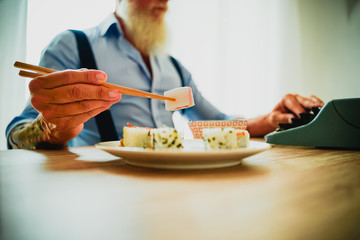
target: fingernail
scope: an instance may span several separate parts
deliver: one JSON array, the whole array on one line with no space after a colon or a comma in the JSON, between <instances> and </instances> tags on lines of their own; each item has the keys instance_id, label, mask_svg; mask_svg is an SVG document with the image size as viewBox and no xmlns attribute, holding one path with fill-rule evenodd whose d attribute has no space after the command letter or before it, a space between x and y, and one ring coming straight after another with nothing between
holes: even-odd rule
<instances>
[{"instance_id":1,"label":"fingernail","mask_svg":"<svg viewBox=\"0 0 360 240\"><path fill-rule=\"evenodd\" d=\"M116 98L119 94L119 92L115 90L110 90L112 91L109 91L108 95L109 93L109 97L114 98Z\"/></svg>"},{"instance_id":2,"label":"fingernail","mask_svg":"<svg viewBox=\"0 0 360 240\"><path fill-rule=\"evenodd\" d=\"M98 80L102 80L106 79L106 77L105 73L100 72L96 74L97 81Z\"/></svg>"}]
</instances>

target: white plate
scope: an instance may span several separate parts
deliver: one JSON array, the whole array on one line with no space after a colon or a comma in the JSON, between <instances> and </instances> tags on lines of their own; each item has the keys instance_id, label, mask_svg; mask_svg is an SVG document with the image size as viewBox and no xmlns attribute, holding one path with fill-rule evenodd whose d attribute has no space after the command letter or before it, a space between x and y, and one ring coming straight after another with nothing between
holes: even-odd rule
<instances>
[{"instance_id":1,"label":"white plate","mask_svg":"<svg viewBox=\"0 0 360 240\"><path fill-rule=\"evenodd\" d=\"M129 147L119 147L119 141L102 142L95 145L98 148L117 156L121 157L126 163L130 165L150 168L171 169L202 169L226 167L237 165L241 162L243 158L259 153L270 148L269 144L260 142L250 141L248 147L234 150L205 150L202 140L184 140L183 144L184 148L177 150L157 150Z\"/></svg>"}]
</instances>

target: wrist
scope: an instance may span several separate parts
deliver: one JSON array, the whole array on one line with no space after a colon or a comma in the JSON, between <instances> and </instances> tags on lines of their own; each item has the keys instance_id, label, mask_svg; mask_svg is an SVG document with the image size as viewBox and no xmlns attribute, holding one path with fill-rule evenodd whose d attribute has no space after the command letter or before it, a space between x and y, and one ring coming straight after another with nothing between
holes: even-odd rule
<instances>
[{"instance_id":1,"label":"wrist","mask_svg":"<svg viewBox=\"0 0 360 240\"><path fill-rule=\"evenodd\" d=\"M271 119L271 115L269 114L265 114L267 115L263 115L256 118L250 119L248 121L247 129L250 135L250 136L257 137L261 137L275 130L277 128L272 124Z\"/></svg>"},{"instance_id":2,"label":"wrist","mask_svg":"<svg viewBox=\"0 0 360 240\"><path fill-rule=\"evenodd\" d=\"M56 127L52 124L47 123L40 115L32 122L22 124L14 128L9 137L9 142L12 148L19 149L58 149L66 147L67 143L63 143L54 138L52 133L55 128Z\"/></svg>"}]
</instances>

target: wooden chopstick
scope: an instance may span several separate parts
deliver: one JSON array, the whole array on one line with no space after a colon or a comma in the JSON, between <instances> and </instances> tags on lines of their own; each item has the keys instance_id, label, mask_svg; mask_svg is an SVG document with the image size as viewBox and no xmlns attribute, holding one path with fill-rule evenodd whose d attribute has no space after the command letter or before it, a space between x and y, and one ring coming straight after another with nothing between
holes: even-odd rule
<instances>
[{"instance_id":1,"label":"wooden chopstick","mask_svg":"<svg viewBox=\"0 0 360 240\"><path fill-rule=\"evenodd\" d=\"M14 67L16 67L22 69L29 70L40 73L49 73L56 72L56 70L51 69L38 66L29 64L27 63L25 63L17 61L14 63Z\"/></svg>"},{"instance_id":2,"label":"wooden chopstick","mask_svg":"<svg viewBox=\"0 0 360 240\"><path fill-rule=\"evenodd\" d=\"M149 98L161 100L167 100L174 101L177 99L173 98L164 96L147 92L134 89L121 86L108 83L104 83L103 86L107 87L107 88L119 90L122 94L135 96ZM49 73L52 73L57 71L55 70L25 63L16 61L14 64L14 66L21 69L30 70L30 71L19 70L19 76L33 78L45 75Z\"/></svg>"},{"instance_id":3,"label":"wooden chopstick","mask_svg":"<svg viewBox=\"0 0 360 240\"><path fill-rule=\"evenodd\" d=\"M35 78L46 74L42 73L38 73L32 72L21 70L19 71L19 75L23 77L34 78Z\"/></svg>"}]
</instances>

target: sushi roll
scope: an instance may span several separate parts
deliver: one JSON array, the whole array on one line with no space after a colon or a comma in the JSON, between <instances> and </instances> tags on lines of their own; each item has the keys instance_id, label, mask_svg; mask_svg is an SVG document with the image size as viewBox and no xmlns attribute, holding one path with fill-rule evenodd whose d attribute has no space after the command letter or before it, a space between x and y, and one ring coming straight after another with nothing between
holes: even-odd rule
<instances>
[{"instance_id":1,"label":"sushi roll","mask_svg":"<svg viewBox=\"0 0 360 240\"><path fill-rule=\"evenodd\" d=\"M174 128L162 127L164 128L160 128L152 129L151 134L152 132L154 150L155 149L179 149L183 147L182 142L182 138Z\"/></svg>"},{"instance_id":2,"label":"sushi roll","mask_svg":"<svg viewBox=\"0 0 360 240\"><path fill-rule=\"evenodd\" d=\"M204 141L206 149L211 150L232 149L243 148L248 146L249 138L249 133L245 130L237 130L233 128L213 128L209 129L203 129L203 131Z\"/></svg>"},{"instance_id":3,"label":"sushi roll","mask_svg":"<svg viewBox=\"0 0 360 240\"><path fill-rule=\"evenodd\" d=\"M239 148L243 148L247 147L249 143L250 135L248 131L244 130L236 130L237 141L237 145Z\"/></svg>"},{"instance_id":4,"label":"sushi roll","mask_svg":"<svg viewBox=\"0 0 360 240\"><path fill-rule=\"evenodd\" d=\"M120 142L120 146L127 147L134 147L147 148L152 149L153 147L153 138L151 132L152 129L148 128L137 127L133 127L129 126L131 127L124 127L123 130L123 138Z\"/></svg>"},{"instance_id":5,"label":"sushi roll","mask_svg":"<svg viewBox=\"0 0 360 240\"><path fill-rule=\"evenodd\" d=\"M165 127L161 128L148 128L132 126L129 123L127 128L126 125L123 129L123 138L120 142L120 146L125 147L137 147L151 149L179 149L183 147L182 142L183 139L174 128Z\"/></svg>"}]
</instances>

